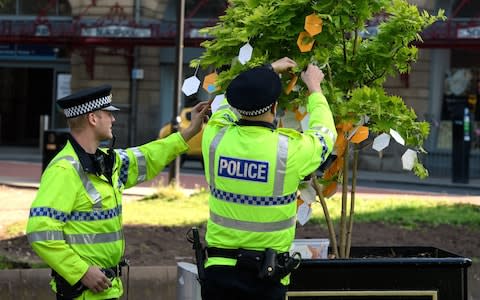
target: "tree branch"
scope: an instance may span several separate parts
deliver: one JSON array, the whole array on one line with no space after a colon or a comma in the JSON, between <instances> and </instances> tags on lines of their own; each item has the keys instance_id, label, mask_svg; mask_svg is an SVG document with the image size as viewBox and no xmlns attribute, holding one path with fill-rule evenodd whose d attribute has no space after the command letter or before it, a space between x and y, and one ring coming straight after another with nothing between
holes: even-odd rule
<instances>
[{"instance_id":1,"label":"tree branch","mask_svg":"<svg viewBox=\"0 0 480 300\"><path fill-rule=\"evenodd\" d=\"M315 173L312 173L312 184L320 200L323 210L328 229L329 233L329 236L331 244L331 248L336 259L339 257L336 235L332 220L329 213L327 205L322 192L322 189L319 184Z\"/></svg>"}]
</instances>

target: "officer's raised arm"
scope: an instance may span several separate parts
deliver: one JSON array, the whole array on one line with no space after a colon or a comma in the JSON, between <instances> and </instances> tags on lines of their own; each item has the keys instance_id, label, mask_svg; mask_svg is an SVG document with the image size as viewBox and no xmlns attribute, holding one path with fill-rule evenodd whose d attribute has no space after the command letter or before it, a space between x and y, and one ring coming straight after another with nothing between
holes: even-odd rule
<instances>
[{"instance_id":1,"label":"officer's raised arm","mask_svg":"<svg viewBox=\"0 0 480 300\"><path fill-rule=\"evenodd\" d=\"M305 149L311 149L312 153L312 160L306 162L302 171L301 172L302 176L307 176L318 168L318 164L322 164L327 158L333 149L334 144L336 140L337 135L335 127L334 119L325 96L322 94L322 90L320 85L324 78L323 72L316 66L312 64L309 64L306 70L302 72L301 77L308 89L310 93L308 98L307 109L310 115L309 124L308 129L304 131L304 134L311 137L313 145L312 147L305 145ZM320 156L313 154L315 153L320 153Z\"/></svg>"}]
</instances>

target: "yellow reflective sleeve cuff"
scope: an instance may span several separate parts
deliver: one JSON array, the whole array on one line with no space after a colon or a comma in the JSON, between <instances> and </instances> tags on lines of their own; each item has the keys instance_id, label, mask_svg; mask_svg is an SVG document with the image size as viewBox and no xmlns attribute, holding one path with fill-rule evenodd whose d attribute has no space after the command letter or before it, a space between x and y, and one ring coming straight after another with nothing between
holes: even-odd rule
<instances>
[{"instance_id":1,"label":"yellow reflective sleeve cuff","mask_svg":"<svg viewBox=\"0 0 480 300\"><path fill-rule=\"evenodd\" d=\"M332 147L336 140L337 134L333 117L332 113L330 109L327 101L325 97L322 93L317 92L310 95L308 101L307 109L310 114L309 125L309 129L320 132L323 136L328 137L327 142L329 148Z\"/></svg>"},{"instance_id":2,"label":"yellow reflective sleeve cuff","mask_svg":"<svg viewBox=\"0 0 480 300\"><path fill-rule=\"evenodd\" d=\"M143 155L146 166L147 173L146 180L150 180L154 177L174 159L180 154L188 150L189 146L188 145L179 132L177 132L164 138L150 142L139 147L138 148Z\"/></svg>"}]
</instances>

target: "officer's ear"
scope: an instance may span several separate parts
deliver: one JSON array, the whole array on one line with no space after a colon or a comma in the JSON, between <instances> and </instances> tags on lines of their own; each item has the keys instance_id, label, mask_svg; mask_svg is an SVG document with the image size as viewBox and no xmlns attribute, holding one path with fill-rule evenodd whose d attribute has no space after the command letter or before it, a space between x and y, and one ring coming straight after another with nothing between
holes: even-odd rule
<instances>
[{"instance_id":1,"label":"officer's ear","mask_svg":"<svg viewBox=\"0 0 480 300\"><path fill-rule=\"evenodd\" d=\"M89 125L95 125L96 123L96 117L95 112L91 112L86 114L86 119Z\"/></svg>"},{"instance_id":2,"label":"officer's ear","mask_svg":"<svg viewBox=\"0 0 480 300\"><path fill-rule=\"evenodd\" d=\"M270 108L271 113L275 116L276 115L277 103L278 102L274 102L272 105L271 110Z\"/></svg>"}]
</instances>

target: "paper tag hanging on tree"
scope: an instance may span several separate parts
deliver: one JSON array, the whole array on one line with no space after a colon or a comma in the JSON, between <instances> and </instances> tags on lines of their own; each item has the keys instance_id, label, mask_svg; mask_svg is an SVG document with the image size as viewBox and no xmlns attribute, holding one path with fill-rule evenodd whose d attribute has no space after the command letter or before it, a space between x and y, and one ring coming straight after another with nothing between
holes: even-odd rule
<instances>
[{"instance_id":1,"label":"paper tag hanging on tree","mask_svg":"<svg viewBox=\"0 0 480 300\"><path fill-rule=\"evenodd\" d=\"M182 91L186 96L190 96L194 94L199 90L200 84L201 83L199 79L194 75L194 76L187 78L184 82L182 86Z\"/></svg>"},{"instance_id":2,"label":"paper tag hanging on tree","mask_svg":"<svg viewBox=\"0 0 480 300\"><path fill-rule=\"evenodd\" d=\"M238 57L239 62L243 65L251 59L253 51L253 47L248 43L241 47Z\"/></svg>"},{"instance_id":3,"label":"paper tag hanging on tree","mask_svg":"<svg viewBox=\"0 0 480 300\"><path fill-rule=\"evenodd\" d=\"M372 147L375 150L379 152L388 147L390 140L390 135L389 135L385 133L380 134L382 135L377 136L374 140Z\"/></svg>"},{"instance_id":4,"label":"paper tag hanging on tree","mask_svg":"<svg viewBox=\"0 0 480 300\"><path fill-rule=\"evenodd\" d=\"M224 100L225 96L224 94L220 94L215 97L211 104L211 107L212 113L215 113L219 108L222 104L223 100Z\"/></svg>"},{"instance_id":5,"label":"paper tag hanging on tree","mask_svg":"<svg viewBox=\"0 0 480 300\"><path fill-rule=\"evenodd\" d=\"M301 198L305 203L310 204L315 202L316 198L316 192L309 181L306 187L301 189L300 190Z\"/></svg>"},{"instance_id":6,"label":"paper tag hanging on tree","mask_svg":"<svg viewBox=\"0 0 480 300\"><path fill-rule=\"evenodd\" d=\"M297 214L297 219L300 225L302 225L302 226L306 224L310 218L312 213L311 207L307 203L303 203L298 207Z\"/></svg>"},{"instance_id":7,"label":"paper tag hanging on tree","mask_svg":"<svg viewBox=\"0 0 480 300\"><path fill-rule=\"evenodd\" d=\"M396 141L398 143L402 145L405 145L405 141L404 140L398 132L392 129L390 129L390 134Z\"/></svg>"},{"instance_id":8,"label":"paper tag hanging on tree","mask_svg":"<svg viewBox=\"0 0 480 300\"><path fill-rule=\"evenodd\" d=\"M288 95L289 95L294 88L296 83L298 79L298 76L294 74L291 74L291 79L288 84L286 88L285 89L285 94Z\"/></svg>"},{"instance_id":9,"label":"paper tag hanging on tree","mask_svg":"<svg viewBox=\"0 0 480 300\"><path fill-rule=\"evenodd\" d=\"M297 41L297 45L299 48L301 52L310 52L313 47L314 41L315 41L311 35L308 32L304 31L300 33L298 38Z\"/></svg>"},{"instance_id":10,"label":"paper tag hanging on tree","mask_svg":"<svg viewBox=\"0 0 480 300\"><path fill-rule=\"evenodd\" d=\"M417 153L414 151L410 149L408 149L402 156L402 161L403 169L405 170L409 170L409 171L413 169L415 162L417 159Z\"/></svg>"},{"instance_id":11,"label":"paper tag hanging on tree","mask_svg":"<svg viewBox=\"0 0 480 300\"><path fill-rule=\"evenodd\" d=\"M369 131L368 127L364 126L360 126L355 132L356 133L352 136L351 137L350 141L353 143L359 143L363 141L368 138L369 132Z\"/></svg>"},{"instance_id":12,"label":"paper tag hanging on tree","mask_svg":"<svg viewBox=\"0 0 480 300\"><path fill-rule=\"evenodd\" d=\"M300 129L300 124L298 120L296 118L295 112L294 112L287 110L286 109L285 114L281 119L283 128L291 128L296 130Z\"/></svg>"},{"instance_id":13,"label":"paper tag hanging on tree","mask_svg":"<svg viewBox=\"0 0 480 300\"><path fill-rule=\"evenodd\" d=\"M322 32L323 22L321 18L315 14L313 13L314 14L309 15L305 18L305 22L304 29L312 36L314 36Z\"/></svg>"},{"instance_id":14,"label":"paper tag hanging on tree","mask_svg":"<svg viewBox=\"0 0 480 300\"><path fill-rule=\"evenodd\" d=\"M300 124L301 122L301 130L304 131L308 130L309 128L309 123L310 115L307 113L301 121Z\"/></svg>"},{"instance_id":15,"label":"paper tag hanging on tree","mask_svg":"<svg viewBox=\"0 0 480 300\"><path fill-rule=\"evenodd\" d=\"M337 182L331 182L325 187L324 185L322 192L325 198L329 198L335 194L337 190Z\"/></svg>"},{"instance_id":16,"label":"paper tag hanging on tree","mask_svg":"<svg viewBox=\"0 0 480 300\"><path fill-rule=\"evenodd\" d=\"M362 115L360 121L356 124L359 125L364 125L368 123L369 121L369 117L366 115Z\"/></svg>"},{"instance_id":17,"label":"paper tag hanging on tree","mask_svg":"<svg viewBox=\"0 0 480 300\"><path fill-rule=\"evenodd\" d=\"M213 93L217 88L215 85L216 79L217 81L218 76L216 72L212 72L214 73L211 73L206 76L205 76L203 84L203 89L207 91L209 93Z\"/></svg>"}]
</instances>

